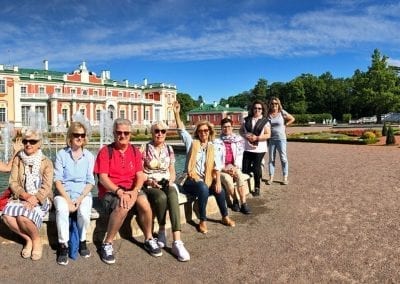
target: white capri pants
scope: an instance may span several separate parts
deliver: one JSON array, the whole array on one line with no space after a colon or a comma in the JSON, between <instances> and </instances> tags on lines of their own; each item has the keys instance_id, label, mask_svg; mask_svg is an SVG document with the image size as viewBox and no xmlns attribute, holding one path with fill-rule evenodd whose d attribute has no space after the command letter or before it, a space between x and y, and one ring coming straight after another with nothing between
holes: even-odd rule
<instances>
[{"instance_id":1,"label":"white capri pants","mask_svg":"<svg viewBox=\"0 0 400 284\"><path fill-rule=\"evenodd\" d=\"M54 199L54 203L56 211L56 219L58 235L58 239L59 243L68 244L69 238L69 214L70 214L67 202L64 197L60 196L56 196ZM90 225L90 221L92 205L93 201L91 195L84 197L77 211L77 221L79 230L81 233L80 237L80 241L86 241L86 236L87 230Z\"/></svg>"}]
</instances>

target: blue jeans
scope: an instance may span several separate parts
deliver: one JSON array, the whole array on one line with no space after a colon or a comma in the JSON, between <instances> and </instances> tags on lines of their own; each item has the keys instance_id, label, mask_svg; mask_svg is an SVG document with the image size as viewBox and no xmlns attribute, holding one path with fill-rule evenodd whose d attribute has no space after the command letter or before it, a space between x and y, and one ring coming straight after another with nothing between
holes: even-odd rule
<instances>
[{"instance_id":1,"label":"blue jeans","mask_svg":"<svg viewBox=\"0 0 400 284\"><path fill-rule=\"evenodd\" d=\"M279 153L282 167L282 170L283 176L288 176L288 170L287 147L287 140L271 140L270 138L268 146L269 158L269 175L272 176L274 175L275 167L276 150Z\"/></svg>"},{"instance_id":2,"label":"blue jeans","mask_svg":"<svg viewBox=\"0 0 400 284\"><path fill-rule=\"evenodd\" d=\"M222 217L226 217L228 214L227 206L226 205L225 192L223 188L219 194L216 193L215 190L211 189L202 181L197 182L193 180L188 178L185 182L183 186L184 192L192 195L197 197L199 206L200 221L207 221L206 210L209 195L214 195Z\"/></svg>"}]
</instances>

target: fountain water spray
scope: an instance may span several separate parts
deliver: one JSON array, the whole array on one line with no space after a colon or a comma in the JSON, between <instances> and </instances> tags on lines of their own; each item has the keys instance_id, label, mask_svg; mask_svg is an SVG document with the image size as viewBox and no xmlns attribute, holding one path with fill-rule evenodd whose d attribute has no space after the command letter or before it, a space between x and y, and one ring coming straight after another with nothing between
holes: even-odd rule
<instances>
[{"instance_id":1,"label":"fountain water spray","mask_svg":"<svg viewBox=\"0 0 400 284\"><path fill-rule=\"evenodd\" d=\"M7 163L12 157L13 153L12 145L12 141L14 130L14 126L12 123L6 122L4 127L2 130L2 141L4 145L4 152L3 161Z\"/></svg>"},{"instance_id":2,"label":"fountain water spray","mask_svg":"<svg viewBox=\"0 0 400 284\"><path fill-rule=\"evenodd\" d=\"M113 125L113 121L110 116L110 112L105 110L102 110L100 114L100 123L99 127L100 137L100 148L105 144L111 143L113 140L113 133L112 129Z\"/></svg>"}]
</instances>

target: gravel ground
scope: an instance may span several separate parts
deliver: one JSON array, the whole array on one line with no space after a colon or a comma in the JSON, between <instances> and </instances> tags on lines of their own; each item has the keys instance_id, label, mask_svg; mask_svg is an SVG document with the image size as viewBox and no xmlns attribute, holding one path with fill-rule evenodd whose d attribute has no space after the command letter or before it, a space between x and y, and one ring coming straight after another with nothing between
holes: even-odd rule
<instances>
[{"instance_id":1,"label":"gravel ground","mask_svg":"<svg viewBox=\"0 0 400 284\"><path fill-rule=\"evenodd\" d=\"M236 212L231 215L238 225L234 228L227 228L218 223L219 215L211 216L216 222L209 221L209 233L205 235L198 234L192 225L184 224L182 233L183 239L191 255L191 261L186 263L176 261L168 248L160 258L151 257L141 247L142 238L135 241L123 240L115 242L117 262L112 266L103 264L91 243L92 257L88 259L71 260L68 266L58 266L55 261L55 250L45 246L43 260L36 262L22 259L19 255L22 246L18 244L0 245L0 267L2 283L28 282L33 283L73 282L82 283L102 282L177 283L255 283L324 283L328 282L351 283L400 282L399 268L400 264L399 201L400 188L397 178L399 174L398 157L400 149L396 146L364 146L290 142L288 147L290 166L290 185L284 186L277 182L270 186L263 185L261 197L248 199L254 213L248 217Z\"/></svg>"}]
</instances>

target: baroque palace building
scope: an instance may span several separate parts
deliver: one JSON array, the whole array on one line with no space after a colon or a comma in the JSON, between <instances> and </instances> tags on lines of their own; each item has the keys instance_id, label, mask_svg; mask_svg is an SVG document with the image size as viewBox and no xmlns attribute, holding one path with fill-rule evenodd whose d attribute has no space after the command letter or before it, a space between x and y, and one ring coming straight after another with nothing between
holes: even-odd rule
<instances>
[{"instance_id":1,"label":"baroque palace building","mask_svg":"<svg viewBox=\"0 0 400 284\"><path fill-rule=\"evenodd\" d=\"M152 122L161 120L170 125L175 125L172 104L176 99L177 90L175 85L160 83L148 83L146 78L142 84L132 84L127 80L120 81L112 80L110 76L110 71L102 71L100 76L88 70L84 61L78 69L68 73L48 70L48 60L43 60L43 69L30 69L4 65L0 64L0 126L7 122L13 122L16 128L22 128L28 125L29 112L42 113L51 131L56 131L60 121L70 121L73 114L79 111L87 118L94 129L99 125L102 113L108 111L107 115L112 119L119 117L131 120L134 127L144 128L149 127Z\"/></svg>"}]
</instances>

